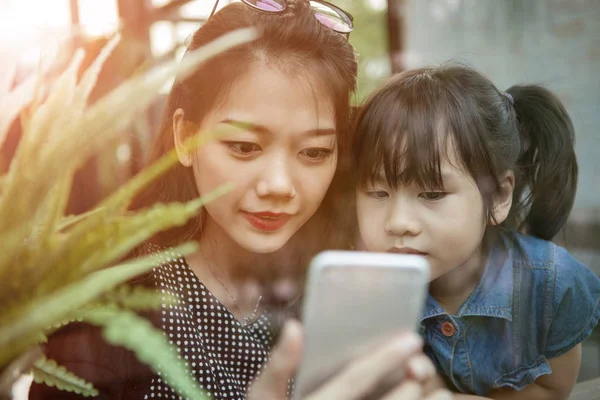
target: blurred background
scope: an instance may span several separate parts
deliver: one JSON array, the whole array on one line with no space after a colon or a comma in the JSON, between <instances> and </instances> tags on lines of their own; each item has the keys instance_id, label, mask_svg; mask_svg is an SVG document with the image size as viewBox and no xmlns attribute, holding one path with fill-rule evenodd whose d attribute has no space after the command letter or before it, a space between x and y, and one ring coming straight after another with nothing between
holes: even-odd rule
<instances>
[{"instance_id":1,"label":"blurred background","mask_svg":"<svg viewBox=\"0 0 600 400\"><path fill-rule=\"evenodd\" d=\"M574 210L567 226L557 239L579 259L600 274L600 125L600 14L600 0L333 0L335 4L355 15L355 29L349 38L358 51L360 66L359 88L355 101L356 105L391 74L409 68L438 63L451 59L469 63L487 75L503 90L517 83L540 83L557 92L565 103L574 121L577 137L576 147L580 165L579 187ZM213 0L0 0L0 80L9 79L15 85L37 70L38 65L53 62L48 74L55 74L64 67L78 46L86 50L85 69L114 32L121 32L123 39L105 66L91 100L97 99L127 78L162 60L181 57L188 37L207 18L214 4ZM144 163L161 116L162 104L160 100L125 133L112 151L91 160L76 176L69 207L70 213L81 213L91 207L138 171ZM600 339L595 334L584 346L584 357L580 380L600 376ZM19 123L12 125L7 141L0 150L0 171L6 170L19 140ZM19 60L16 73L6 67L13 60ZM232 1L220 0L220 8Z\"/></svg>"}]
</instances>

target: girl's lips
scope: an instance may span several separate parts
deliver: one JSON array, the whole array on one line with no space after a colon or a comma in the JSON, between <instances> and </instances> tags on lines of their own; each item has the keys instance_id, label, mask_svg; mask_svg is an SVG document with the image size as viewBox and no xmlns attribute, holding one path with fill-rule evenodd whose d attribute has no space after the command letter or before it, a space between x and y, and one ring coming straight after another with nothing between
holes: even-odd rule
<instances>
[{"instance_id":1,"label":"girl's lips","mask_svg":"<svg viewBox=\"0 0 600 400\"><path fill-rule=\"evenodd\" d=\"M278 230L282 228L288 221L291 215L286 213L260 212L256 213L242 212L247 221L255 228L262 231L270 232Z\"/></svg>"},{"instance_id":2,"label":"girl's lips","mask_svg":"<svg viewBox=\"0 0 600 400\"><path fill-rule=\"evenodd\" d=\"M389 253L404 254L408 254L425 256L428 254L409 247L405 247L399 248L395 247L388 250Z\"/></svg>"}]
</instances>

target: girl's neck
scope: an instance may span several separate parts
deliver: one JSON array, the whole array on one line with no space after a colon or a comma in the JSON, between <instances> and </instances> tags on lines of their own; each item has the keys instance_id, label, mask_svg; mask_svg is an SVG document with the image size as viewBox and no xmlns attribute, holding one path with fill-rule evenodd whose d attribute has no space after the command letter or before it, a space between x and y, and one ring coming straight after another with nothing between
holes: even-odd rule
<instances>
[{"instance_id":1,"label":"girl's neck","mask_svg":"<svg viewBox=\"0 0 600 400\"><path fill-rule=\"evenodd\" d=\"M486 247L482 244L474 254L464 263L451 271L431 282L429 291L441 307L450 315L455 315L463 304L473 292L479 283L485 269L487 254Z\"/></svg>"}]
</instances>

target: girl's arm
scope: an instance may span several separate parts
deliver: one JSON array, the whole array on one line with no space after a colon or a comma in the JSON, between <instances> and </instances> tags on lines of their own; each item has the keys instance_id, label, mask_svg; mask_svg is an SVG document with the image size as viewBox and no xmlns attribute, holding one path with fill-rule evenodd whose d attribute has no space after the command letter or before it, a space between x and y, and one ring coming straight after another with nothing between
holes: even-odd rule
<instances>
[{"instance_id":1,"label":"girl's arm","mask_svg":"<svg viewBox=\"0 0 600 400\"><path fill-rule=\"evenodd\" d=\"M576 382L579 372L581 360L581 344L579 344L563 355L548 360L552 370L551 374L540 377L532 384L519 391L511 389L500 389L492 392L486 397L462 394L455 394L454 400L475 400L479 399L508 400L567 400Z\"/></svg>"},{"instance_id":2,"label":"girl's arm","mask_svg":"<svg viewBox=\"0 0 600 400\"><path fill-rule=\"evenodd\" d=\"M505 389L495 391L490 393L489 397L495 400L524 400L528 399L535 400L567 400L576 382L579 372L581 360L581 345L580 343L566 353L557 357L553 358L548 361L552 370L552 374L541 376L532 384L520 391Z\"/></svg>"}]
</instances>

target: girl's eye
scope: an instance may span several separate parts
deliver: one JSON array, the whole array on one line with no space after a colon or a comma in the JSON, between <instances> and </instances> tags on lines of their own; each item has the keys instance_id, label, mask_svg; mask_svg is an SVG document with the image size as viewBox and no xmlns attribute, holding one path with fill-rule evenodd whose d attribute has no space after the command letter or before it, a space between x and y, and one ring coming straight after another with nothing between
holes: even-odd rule
<instances>
[{"instance_id":1,"label":"girl's eye","mask_svg":"<svg viewBox=\"0 0 600 400\"><path fill-rule=\"evenodd\" d=\"M251 142L224 142L227 147L235 153L242 156L248 156L253 154L253 153L261 151L261 149L259 145L255 143Z\"/></svg>"},{"instance_id":2,"label":"girl's eye","mask_svg":"<svg viewBox=\"0 0 600 400\"><path fill-rule=\"evenodd\" d=\"M301 152L308 160L313 162L320 161L321 161L328 158L332 155L333 151L329 149L323 148L309 148L304 150Z\"/></svg>"},{"instance_id":3,"label":"girl's eye","mask_svg":"<svg viewBox=\"0 0 600 400\"><path fill-rule=\"evenodd\" d=\"M369 190L365 192L369 197L380 200L389 197L389 195L386 191L380 190Z\"/></svg>"},{"instance_id":4,"label":"girl's eye","mask_svg":"<svg viewBox=\"0 0 600 400\"><path fill-rule=\"evenodd\" d=\"M421 197L427 200L436 201L434 200L439 200L443 199L446 195L446 193L444 192L424 192L420 194Z\"/></svg>"}]
</instances>

